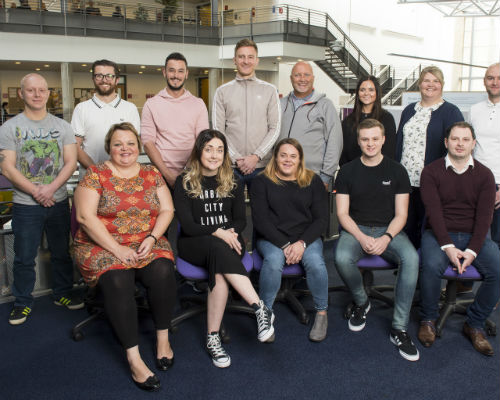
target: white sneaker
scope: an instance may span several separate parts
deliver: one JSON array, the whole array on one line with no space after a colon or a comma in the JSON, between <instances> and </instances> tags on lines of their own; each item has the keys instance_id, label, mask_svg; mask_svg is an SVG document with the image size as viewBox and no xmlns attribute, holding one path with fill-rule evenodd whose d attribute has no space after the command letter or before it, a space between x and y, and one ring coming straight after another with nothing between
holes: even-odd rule
<instances>
[{"instance_id":1,"label":"white sneaker","mask_svg":"<svg viewBox=\"0 0 500 400\"><path fill-rule=\"evenodd\" d=\"M223 368L229 367L231 363L231 359L222 346L220 337L218 332L214 332L207 334L207 343L206 348L212 359L213 363L216 367Z\"/></svg>"}]
</instances>

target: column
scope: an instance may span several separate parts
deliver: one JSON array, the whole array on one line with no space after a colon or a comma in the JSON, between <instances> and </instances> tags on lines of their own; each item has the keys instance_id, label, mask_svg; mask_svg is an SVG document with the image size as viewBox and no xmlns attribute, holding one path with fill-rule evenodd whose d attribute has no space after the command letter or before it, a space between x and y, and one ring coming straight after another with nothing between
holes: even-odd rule
<instances>
[{"instance_id":1,"label":"column","mask_svg":"<svg viewBox=\"0 0 500 400\"><path fill-rule=\"evenodd\" d=\"M217 69L211 68L213 69L210 69L208 74L209 84L209 119L211 120L213 100L215 93L216 90L219 85L219 70Z\"/></svg>"},{"instance_id":2,"label":"column","mask_svg":"<svg viewBox=\"0 0 500 400\"><path fill-rule=\"evenodd\" d=\"M61 79L62 91L63 113L63 117L67 122L71 122L71 117L74 107L73 85L72 66L69 62L61 62Z\"/></svg>"}]
</instances>

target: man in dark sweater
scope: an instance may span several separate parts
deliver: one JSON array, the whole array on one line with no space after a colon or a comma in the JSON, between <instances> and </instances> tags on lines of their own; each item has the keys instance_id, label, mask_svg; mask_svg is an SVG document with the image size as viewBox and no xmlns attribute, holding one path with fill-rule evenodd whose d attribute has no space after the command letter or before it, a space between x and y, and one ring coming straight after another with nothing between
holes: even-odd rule
<instances>
[{"instance_id":1,"label":"man in dark sweater","mask_svg":"<svg viewBox=\"0 0 500 400\"><path fill-rule=\"evenodd\" d=\"M342 166L335 183L336 191L337 213L342 229L335 253L335 263L341 277L353 295L354 301L348 324L350 331L361 331L365 326L366 318L370 305L357 264L359 260L367 255L378 255L399 266L395 292L395 304L390 339L393 344L397 346L402 357L410 361L417 361L420 354L406 331L418 274L418 256L413 246L403 231L407 218L410 184L407 172L399 163L384 156L381 151L385 138L383 125L375 119L365 119L358 126L358 143L362 152L362 156Z\"/></svg>"},{"instance_id":2,"label":"man in dark sweater","mask_svg":"<svg viewBox=\"0 0 500 400\"><path fill-rule=\"evenodd\" d=\"M418 336L420 341L427 347L431 346L435 339L435 321L438 316L438 303L440 295L441 278L448 265L452 264L461 275L472 263L483 277L483 281L476 295L475 302L467 309L467 320L463 327L463 332L472 342L475 349L485 355L493 356L493 349L486 339L483 329L485 321L493 309L500 296L500 251L493 241L487 237L492 218L495 199L495 182L492 172L478 161L473 159L471 154L476 142L474 130L471 125L465 122L457 122L447 130L445 145L448 151L447 156L435 161L424 168L421 177L421 193L427 216L427 229L422 236L422 269L420 282L422 319Z\"/></svg>"}]
</instances>

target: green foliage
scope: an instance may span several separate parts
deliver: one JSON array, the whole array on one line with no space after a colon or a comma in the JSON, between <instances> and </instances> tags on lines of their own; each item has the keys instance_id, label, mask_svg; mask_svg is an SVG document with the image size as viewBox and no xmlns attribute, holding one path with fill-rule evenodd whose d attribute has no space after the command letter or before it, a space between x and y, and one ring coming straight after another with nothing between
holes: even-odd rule
<instances>
[{"instance_id":1,"label":"green foliage","mask_svg":"<svg viewBox=\"0 0 500 400\"><path fill-rule=\"evenodd\" d=\"M178 0L155 0L155 2L164 6L163 11L163 20L166 21L173 15L174 15L177 10L178 4Z\"/></svg>"},{"instance_id":2,"label":"green foliage","mask_svg":"<svg viewBox=\"0 0 500 400\"><path fill-rule=\"evenodd\" d=\"M147 21L149 16L148 15L148 10L140 3L138 3L138 7L136 11L135 12L135 19L141 21Z\"/></svg>"}]
</instances>

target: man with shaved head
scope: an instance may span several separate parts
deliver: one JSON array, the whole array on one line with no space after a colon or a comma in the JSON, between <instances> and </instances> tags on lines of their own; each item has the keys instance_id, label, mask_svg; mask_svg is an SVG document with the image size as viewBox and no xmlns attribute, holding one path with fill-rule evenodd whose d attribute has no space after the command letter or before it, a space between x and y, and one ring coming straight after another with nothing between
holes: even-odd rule
<instances>
[{"instance_id":1,"label":"man with shaved head","mask_svg":"<svg viewBox=\"0 0 500 400\"><path fill-rule=\"evenodd\" d=\"M66 183L76 169L77 153L75 137L70 125L63 120L48 113L46 107L50 92L46 81L41 75L33 73L22 78L18 95L24 101L24 112L11 119L0 127L0 167L4 176L10 180L14 187L12 218L12 227L14 235L14 259L12 292L16 299L8 321L12 326L24 323L31 312L33 305L32 293L36 280L35 259L44 231L49 245L52 272L52 287L55 304L72 309L79 309L84 307L82 300L72 294L73 280L73 264L69 252L69 239L70 219Z\"/></svg>"},{"instance_id":2,"label":"man with shaved head","mask_svg":"<svg viewBox=\"0 0 500 400\"><path fill-rule=\"evenodd\" d=\"M483 82L487 92L488 98L485 100L472 106L470 113L470 122L473 126L476 134L476 145L473 157L488 167L493 173L497 188L495 202L495 209L491 226L491 238L500 248L500 63L495 63L488 68L485 74Z\"/></svg>"},{"instance_id":3,"label":"man with shaved head","mask_svg":"<svg viewBox=\"0 0 500 400\"><path fill-rule=\"evenodd\" d=\"M327 188L338 167L339 159L342 151L343 139L341 124L338 114L331 100L327 98L325 94L316 92L314 88L314 75L311 65L306 62L298 62L293 67L290 78L293 88L289 95L281 99L282 121L279 140L286 138L295 138L300 142L303 148L307 168L311 169L320 176Z\"/></svg>"}]
</instances>

